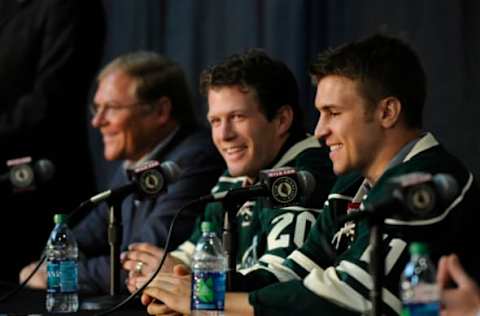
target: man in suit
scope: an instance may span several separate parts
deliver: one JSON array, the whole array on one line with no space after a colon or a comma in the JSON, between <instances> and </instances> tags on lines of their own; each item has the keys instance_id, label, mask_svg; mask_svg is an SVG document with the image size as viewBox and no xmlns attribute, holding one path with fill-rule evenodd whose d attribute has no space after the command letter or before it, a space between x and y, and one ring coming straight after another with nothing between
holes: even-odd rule
<instances>
[{"instance_id":1,"label":"man in suit","mask_svg":"<svg viewBox=\"0 0 480 316\"><path fill-rule=\"evenodd\" d=\"M126 171L134 168L149 160L174 161L182 171L180 176L175 182L168 184L167 193L159 195L155 200L141 200L138 196L130 195L122 203L122 221L123 227L122 250L126 250L132 242L147 242L164 247L169 226L176 211L188 202L202 195L207 194L224 168L223 162L211 142L208 132L198 128L195 121L190 92L182 69L175 63L164 57L152 52L137 52L120 56L105 67L98 76L99 83L91 109L93 116L91 124L100 130L104 144L104 155L107 160L124 160L123 164L116 172L111 183L111 187L118 187L128 182ZM109 288L109 262L107 236L107 207L103 205L94 210L73 229L84 259L80 260L79 279L81 289L90 293L101 292L106 293ZM177 222L171 245L176 246L188 236L197 215L199 215L203 206L189 210L183 213ZM46 274L39 273L30 286L45 287ZM31 269L32 265L24 269L21 275L22 280ZM139 271L146 263L142 262L138 267Z\"/></svg>"}]
</instances>

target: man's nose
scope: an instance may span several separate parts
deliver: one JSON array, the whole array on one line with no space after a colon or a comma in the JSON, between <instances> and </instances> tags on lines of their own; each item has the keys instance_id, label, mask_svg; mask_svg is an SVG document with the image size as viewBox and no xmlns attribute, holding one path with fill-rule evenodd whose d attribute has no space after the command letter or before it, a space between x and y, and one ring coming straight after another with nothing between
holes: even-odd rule
<instances>
[{"instance_id":1,"label":"man's nose","mask_svg":"<svg viewBox=\"0 0 480 316\"><path fill-rule=\"evenodd\" d=\"M104 125L106 121L105 118L105 112L106 112L104 108L99 108L93 115L92 119L91 120L91 124L93 127L98 128L103 125Z\"/></svg>"},{"instance_id":2,"label":"man's nose","mask_svg":"<svg viewBox=\"0 0 480 316\"><path fill-rule=\"evenodd\" d=\"M235 128L231 122L227 120L223 121L220 128L221 130L221 136L222 140L228 140L234 138L236 134L235 132Z\"/></svg>"},{"instance_id":3,"label":"man's nose","mask_svg":"<svg viewBox=\"0 0 480 316\"><path fill-rule=\"evenodd\" d=\"M314 132L314 136L319 140L323 140L328 134L328 127L325 120L322 117L322 115L320 115Z\"/></svg>"}]
</instances>

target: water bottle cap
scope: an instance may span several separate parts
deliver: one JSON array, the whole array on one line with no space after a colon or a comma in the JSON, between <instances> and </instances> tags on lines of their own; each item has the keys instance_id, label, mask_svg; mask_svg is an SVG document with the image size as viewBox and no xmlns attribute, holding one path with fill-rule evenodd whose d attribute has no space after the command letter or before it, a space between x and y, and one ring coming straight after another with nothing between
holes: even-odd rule
<instances>
[{"instance_id":1,"label":"water bottle cap","mask_svg":"<svg viewBox=\"0 0 480 316\"><path fill-rule=\"evenodd\" d=\"M55 214L54 217L54 223L57 224L65 223L66 221L66 215L64 214Z\"/></svg>"},{"instance_id":2,"label":"water bottle cap","mask_svg":"<svg viewBox=\"0 0 480 316\"><path fill-rule=\"evenodd\" d=\"M412 242L409 247L409 251L411 255L421 255L428 254L428 248L426 244L421 242Z\"/></svg>"},{"instance_id":3,"label":"water bottle cap","mask_svg":"<svg viewBox=\"0 0 480 316\"><path fill-rule=\"evenodd\" d=\"M212 223L207 221L203 221L201 224L201 229L202 233L209 232L211 232L213 227Z\"/></svg>"}]
</instances>

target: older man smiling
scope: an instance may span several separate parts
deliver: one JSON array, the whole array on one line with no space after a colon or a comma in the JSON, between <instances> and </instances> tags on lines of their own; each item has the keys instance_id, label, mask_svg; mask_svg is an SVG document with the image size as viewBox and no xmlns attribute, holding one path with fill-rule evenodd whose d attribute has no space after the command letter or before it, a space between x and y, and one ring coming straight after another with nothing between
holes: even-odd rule
<instances>
[{"instance_id":1,"label":"older man smiling","mask_svg":"<svg viewBox=\"0 0 480 316\"><path fill-rule=\"evenodd\" d=\"M127 169L131 169L148 160L173 161L183 170L176 182L168 185L166 193L159 196L152 201L133 195L128 196L122 203L122 222L123 228L122 251L139 242L146 242L160 246L165 243L169 226L175 212L187 202L202 195L207 194L224 168L224 164L213 145L207 131L198 128L194 115L190 92L182 69L174 62L153 52L136 52L121 56L109 63L100 73L98 77L99 84L91 107L92 117L91 124L101 132L104 144L104 157L108 160L123 160L123 164L116 172L111 182L111 188L127 184ZM74 230L80 251L85 255L79 266L79 282L83 290L91 292L109 293L109 250L107 236L107 205L102 205L90 213ZM177 245L188 237L197 216L202 214L203 208L188 209L181 217L172 240L173 244ZM148 269L149 261L137 260L126 264L139 275L143 269ZM45 287L46 277L44 272L36 274L30 285L36 287ZM21 272L22 281L34 265L30 265Z\"/></svg>"}]
</instances>

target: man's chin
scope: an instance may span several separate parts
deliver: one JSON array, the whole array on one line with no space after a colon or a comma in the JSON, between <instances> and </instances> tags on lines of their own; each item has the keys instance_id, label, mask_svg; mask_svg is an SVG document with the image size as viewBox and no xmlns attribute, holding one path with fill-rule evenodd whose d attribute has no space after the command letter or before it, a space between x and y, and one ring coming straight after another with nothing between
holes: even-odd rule
<instances>
[{"instance_id":1,"label":"man's chin","mask_svg":"<svg viewBox=\"0 0 480 316\"><path fill-rule=\"evenodd\" d=\"M231 176L236 177L245 176L247 171L243 166L235 165L230 164L230 165L227 164L228 171Z\"/></svg>"},{"instance_id":2,"label":"man's chin","mask_svg":"<svg viewBox=\"0 0 480 316\"><path fill-rule=\"evenodd\" d=\"M333 171L335 175L340 176L347 174L350 170L349 170L346 168L337 168L333 167Z\"/></svg>"},{"instance_id":3,"label":"man's chin","mask_svg":"<svg viewBox=\"0 0 480 316\"><path fill-rule=\"evenodd\" d=\"M228 170L229 174L233 177L238 177L243 176L246 174L238 170L234 169L227 168L229 169Z\"/></svg>"},{"instance_id":4,"label":"man's chin","mask_svg":"<svg viewBox=\"0 0 480 316\"><path fill-rule=\"evenodd\" d=\"M113 161L120 160L121 158L119 154L117 153L106 151L105 150L104 155L105 160L109 161Z\"/></svg>"}]
</instances>

